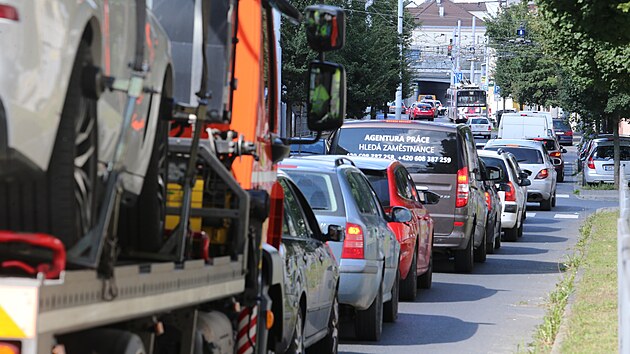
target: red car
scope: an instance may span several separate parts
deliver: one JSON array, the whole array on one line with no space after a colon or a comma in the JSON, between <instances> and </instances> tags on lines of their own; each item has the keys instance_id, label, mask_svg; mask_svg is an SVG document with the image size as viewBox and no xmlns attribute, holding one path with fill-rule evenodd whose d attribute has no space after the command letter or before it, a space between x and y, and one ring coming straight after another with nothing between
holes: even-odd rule
<instances>
[{"instance_id":1,"label":"red car","mask_svg":"<svg viewBox=\"0 0 630 354\"><path fill-rule=\"evenodd\" d=\"M416 103L418 104L414 104L410 113L410 117L412 120L421 119L426 119L430 121L434 121L434 111L431 105L427 103Z\"/></svg>"},{"instance_id":2,"label":"red car","mask_svg":"<svg viewBox=\"0 0 630 354\"><path fill-rule=\"evenodd\" d=\"M433 220L423 203L425 192L418 192L414 183L406 168L400 162L393 160L358 157L352 157L353 163L366 175L377 195L386 213L394 206L402 206L408 208L415 217L408 223L391 223L387 224L395 234L400 244L400 259L399 263L400 281L399 296L401 300L411 301L415 299L418 287L425 289L430 288L432 283L432 258ZM424 200L425 204L432 203Z\"/></svg>"}]
</instances>

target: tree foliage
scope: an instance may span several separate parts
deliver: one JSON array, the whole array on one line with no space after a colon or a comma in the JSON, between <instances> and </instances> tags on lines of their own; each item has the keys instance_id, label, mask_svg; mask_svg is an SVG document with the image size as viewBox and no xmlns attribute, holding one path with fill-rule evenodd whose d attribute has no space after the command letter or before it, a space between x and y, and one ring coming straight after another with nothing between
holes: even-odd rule
<instances>
[{"instance_id":1,"label":"tree foliage","mask_svg":"<svg viewBox=\"0 0 630 354\"><path fill-rule=\"evenodd\" d=\"M402 42L404 51L409 47L411 40L411 26L405 26L403 36L398 37L396 23L396 11L397 1L390 0L376 1L369 6L363 1L338 0L327 3L344 8L346 13L346 44L340 51L326 53L326 59L344 65L347 75L347 97L346 101L348 117L362 117L367 106L377 107L382 106L393 98L400 79L400 70L403 70L403 98L409 92L410 82L409 62L401 59L398 45ZM283 100L290 102L302 102L306 100L305 84L307 79L306 75L309 62L317 57L316 53L308 49L304 26L293 26L287 22L282 24L281 35L282 57L282 82L284 89ZM314 0L301 0L292 2L301 12L306 6L319 2ZM414 23L408 16L406 23Z\"/></svg>"}]
</instances>

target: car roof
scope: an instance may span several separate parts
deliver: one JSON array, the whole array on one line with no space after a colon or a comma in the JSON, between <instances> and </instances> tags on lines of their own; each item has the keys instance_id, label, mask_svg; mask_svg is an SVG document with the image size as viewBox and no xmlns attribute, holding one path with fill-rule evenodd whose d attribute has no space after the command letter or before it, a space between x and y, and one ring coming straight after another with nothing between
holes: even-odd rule
<instances>
[{"instance_id":1,"label":"car roof","mask_svg":"<svg viewBox=\"0 0 630 354\"><path fill-rule=\"evenodd\" d=\"M542 149L542 142L538 141L531 140L517 139L490 139L486 144L484 148L495 146L500 146L517 145L514 147L521 147L537 149Z\"/></svg>"},{"instance_id":2,"label":"car roof","mask_svg":"<svg viewBox=\"0 0 630 354\"><path fill-rule=\"evenodd\" d=\"M453 130L457 129L458 125L451 123L431 122L427 122L407 120L346 120L340 129L347 128L364 128L368 127L371 128L375 127L380 128L393 128L410 127L418 129L441 130L446 129Z\"/></svg>"},{"instance_id":3,"label":"car roof","mask_svg":"<svg viewBox=\"0 0 630 354\"><path fill-rule=\"evenodd\" d=\"M281 161L278 166L280 169L295 168L299 168L303 170L315 170L330 173L335 171L337 167L346 166L354 166L354 162L346 155L315 155L311 156L290 157ZM337 166L337 161L342 159L341 164Z\"/></svg>"},{"instance_id":4,"label":"car roof","mask_svg":"<svg viewBox=\"0 0 630 354\"><path fill-rule=\"evenodd\" d=\"M396 160L392 160L380 158L379 158L353 156L349 158L354 162L356 167L360 169L379 170L385 170L391 166L397 165L401 163Z\"/></svg>"}]
</instances>

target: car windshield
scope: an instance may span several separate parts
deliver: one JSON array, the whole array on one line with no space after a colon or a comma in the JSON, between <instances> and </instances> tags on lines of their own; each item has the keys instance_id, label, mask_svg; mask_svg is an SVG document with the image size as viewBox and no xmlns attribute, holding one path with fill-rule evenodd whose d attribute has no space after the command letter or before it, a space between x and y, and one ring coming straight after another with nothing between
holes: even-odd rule
<instances>
[{"instance_id":1,"label":"car windshield","mask_svg":"<svg viewBox=\"0 0 630 354\"><path fill-rule=\"evenodd\" d=\"M599 146L593 155L593 159L601 161L604 160L610 160L612 163L614 156L614 146ZM625 161L630 160L630 146L620 146L620 160Z\"/></svg>"},{"instance_id":2,"label":"car windshield","mask_svg":"<svg viewBox=\"0 0 630 354\"><path fill-rule=\"evenodd\" d=\"M378 170L362 169L362 171L366 176L377 195L383 207L388 207L390 204L389 185L387 177L387 171L382 170Z\"/></svg>"},{"instance_id":3,"label":"car windshield","mask_svg":"<svg viewBox=\"0 0 630 354\"><path fill-rule=\"evenodd\" d=\"M438 131L404 127L398 128L363 127L359 128L341 128L335 138L336 144L332 153L359 156L382 158L401 161L408 169L410 173L441 173L456 174L458 163L457 153L458 149L456 136L456 132Z\"/></svg>"},{"instance_id":4,"label":"car windshield","mask_svg":"<svg viewBox=\"0 0 630 354\"><path fill-rule=\"evenodd\" d=\"M496 167L502 170L503 171L502 176L503 174L503 178L499 181L496 182L509 182L509 176L507 171L507 167L505 163L502 159L498 157L480 156L480 157L487 167Z\"/></svg>"},{"instance_id":5,"label":"car windshield","mask_svg":"<svg viewBox=\"0 0 630 354\"><path fill-rule=\"evenodd\" d=\"M554 130L559 131L568 131L572 130L570 126L567 122L559 120L553 120L553 124Z\"/></svg>"},{"instance_id":6,"label":"car windshield","mask_svg":"<svg viewBox=\"0 0 630 354\"><path fill-rule=\"evenodd\" d=\"M553 151L557 150L554 140L544 140L546 139L540 140L534 139L534 140L542 142L545 147L548 151Z\"/></svg>"},{"instance_id":7,"label":"car windshield","mask_svg":"<svg viewBox=\"0 0 630 354\"><path fill-rule=\"evenodd\" d=\"M309 172L292 169L283 169L283 171L289 175L302 192L316 214L321 213L326 214L343 215L336 195L340 195L337 180L333 174L316 172Z\"/></svg>"},{"instance_id":8,"label":"car windshield","mask_svg":"<svg viewBox=\"0 0 630 354\"><path fill-rule=\"evenodd\" d=\"M530 164L543 164L543 158L541 152L538 150L529 148L521 147L513 147L493 146L489 147L487 146L483 149L490 150L496 150L501 149L505 151L509 152L515 155L517 162L521 163Z\"/></svg>"},{"instance_id":9,"label":"car windshield","mask_svg":"<svg viewBox=\"0 0 630 354\"><path fill-rule=\"evenodd\" d=\"M487 119L483 118L475 118L471 120L471 124L489 124Z\"/></svg>"}]
</instances>

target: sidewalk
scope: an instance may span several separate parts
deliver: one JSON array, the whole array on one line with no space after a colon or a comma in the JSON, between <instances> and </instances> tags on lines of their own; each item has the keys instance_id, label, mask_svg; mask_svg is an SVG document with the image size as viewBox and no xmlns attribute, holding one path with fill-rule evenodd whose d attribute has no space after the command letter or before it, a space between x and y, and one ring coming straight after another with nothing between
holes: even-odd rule
<instances>
[{"instance_id":1,"label":"sidewalk","mask_svg":"<svg viewBox=\"0 0 630 354\"><path fill-rule=\"evenodd\" d=\"M588 189L584 189L578 184L574 184L574 191L579 191L579 193L574 192L574 193L578 199L588 200L609 201L619 201L619 190L604 190Z\"/></svg>"}]
</instances>

